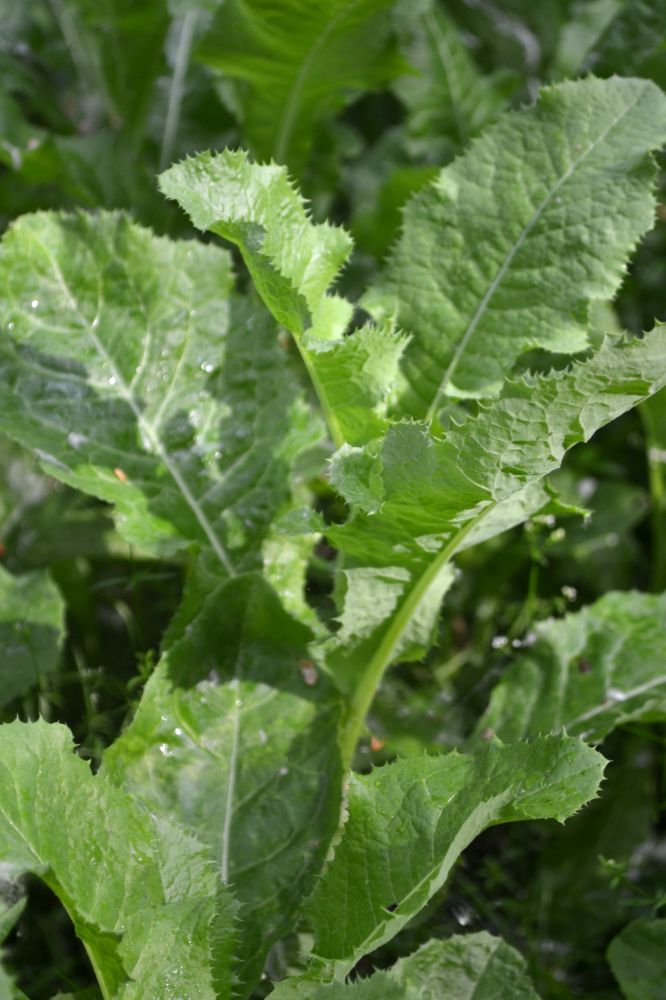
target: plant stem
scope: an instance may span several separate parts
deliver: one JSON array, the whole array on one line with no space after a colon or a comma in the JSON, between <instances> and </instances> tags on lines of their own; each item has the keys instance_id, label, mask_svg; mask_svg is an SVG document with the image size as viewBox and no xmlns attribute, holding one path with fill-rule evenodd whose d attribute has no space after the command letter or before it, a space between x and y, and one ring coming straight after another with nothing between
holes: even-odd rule
<instances>
[{"instance_id":1,"label":"plant stem","mask_svg":"<svg viewBox=\"0 0 666 1000\"><path fill-rule=\"evenodd\" d=\"M180 120L185 81L197 21L200 13L196 8L191 8L184 16L180 28L173 73L171 80L166 118L160 154L160 171L164 170L171 162Z\"/></svg>"},{"instance_id":2,"label":"plant stem","mask_svg":"<svg viewBox=\"0 0 666 1000\"><path fill-rule=\"evenodd\" d=\"M645 432L648 476L651 500L651 532L652 536L651 589L655 592L661 593L666 587L666 486L663 439L663 435L650 405L642 404L638 408Z\"/></svg>"},{"instance_id":3,"label":"plant stem","mask_svg":"<svg viewBox=\"0 0 666 1000\"><path fill-rule=\"evenodd\" d=\"M306 349L301 343L299 334L292 333L293 338L308 374L323 412L331 437L336 449L341 447L346 441L334 410L329 402L324 388L320 381Z\"/></svg>"},{"instance_id":4,"label":"plant stem","mask_svg":"<svg viewBox=\"0 0 666 1000\"><path fill-rule=\"evenodd\" d=\"M491 505L462 527L427 567L410 591L383 636L352 698L341 738L341 748L343 767L349 769L366 717L384 673L394 658L397 647L412 618L432 583L455 554L464 538L478 525L492 507Z\"/></svg>"}]
</instances>

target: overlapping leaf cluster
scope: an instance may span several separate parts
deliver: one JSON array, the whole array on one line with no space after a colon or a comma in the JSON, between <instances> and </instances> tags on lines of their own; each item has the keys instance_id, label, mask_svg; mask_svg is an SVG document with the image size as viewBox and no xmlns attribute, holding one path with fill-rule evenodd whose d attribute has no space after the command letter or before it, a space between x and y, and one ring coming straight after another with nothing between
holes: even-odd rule
<instances>
[{"instance_id":1,"label":"overlapping leaf cluster","mask_svg":"<svg viewBox=\"0 0 666 1000\"><path fill-rule=\"evenodd\" d=\"M279 998L536 996L519 954L487 933L429 942L387 971L347 982L359 960L395 937L442 887L461 853L489 825L536 819L566 819L597 795L606 761L592 746L623 722L665 718L660 598L616 593L576 616L545 624L498 686L465 752L398 760L365 774L350 772L367 713L388 667L424 656L432 646L455 555L554 506L545 481L571 448L666 386L664 335L659 326L641 338L592 336L591 306L615 294L630 254L655 217L653 152L666 137L666 98L648 80L590 79L546 88L533 108L504 115L406 205L401 238L363 303L375 321L353 325L354 306L334 289L352 246L344 229L314 222L283 166L256 163L243 151L192 156L161 174L160 188L194 223L237 247L255 289L241 294L229 252L211 242L168 240L115 213L36 213L14 222L0 247L0 376L4 389L0 430L31 452L51 477L111 505L118 534L145 556L178 560L186 569L185 593L132 719L93 775L59 724L13 722L0 727L0 872L13 882L32 872L58 896L88 954L103 999L250 996L259 986L273 947L305 927L313 935L296 971L273 989ZM223 42L212 63L234 81L224 98L242 113L254 150L299 165L307 155L311 129L358 89L391 78L400 63L386 54L385 3L290 4L278 19L272 5L239 1L196 13ZM63 632L62 606L48 577L4 578L5 664L13 699L53 667ZM627 970L632 949L642 953L640 981L650 983L663 921L638 921L612 944L608 958L627 996L642 996ZM303 588L312 547L322 534L337 553L336 616L328 628L305 602ZM426 5L409 43L428 67L447 43L448 24ZM346 521L325 525L312 507L313 467L346 504ZM422 87L405 85L415 136L435 113ZM519 372L523 355L535 348L547 353L537 373ZM358 76L340 79L340 53L358 54ZM184 5L185 42L195 44L192 11ZM457 120L461 144L478 130ZM0 997L20 996L5 975ZM488 95L486 122L502 103ZM594 673L574 666L594 659Z\"/></svg>"}]
</instances>

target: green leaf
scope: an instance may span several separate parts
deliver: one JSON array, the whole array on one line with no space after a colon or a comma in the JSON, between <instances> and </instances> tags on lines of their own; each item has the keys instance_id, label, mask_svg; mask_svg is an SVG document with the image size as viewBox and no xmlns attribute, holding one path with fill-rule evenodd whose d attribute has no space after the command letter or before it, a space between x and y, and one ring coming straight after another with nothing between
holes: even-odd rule
<instances>
[{"instance_id":1,"label":"green leaf","mask_svg":"<svg viewBox=\"0 0 666 1000\"><path fill-rule=\"evenodd\" d=\"M74 754L71 733L63 726L41 722L26 724L16 722L0 727L0 859L14 876L28 871L40 877L55 893L66 908L87 951L105 1000L165 1000L194 993L203 1000L214 1000L232 987L227 953L233 932L234 903L221 884L201 845L167 818L155 819L133 799L101 776L93 777L88 764Z\"/></svg>"},{"instance_id":2,"label":"green leaf","mask_svg":"<svg viewBox=\"0 0 666 1000\"><path fill-rule=\"evenodd\" d=\"M608 961L626 999L627 1000L664 1000L666 996L666 919L652 920L646 918L633 921L612 941L608 949Z\"/></svg>"},{"instance_id":3,"label":"green leaf","mask_svg":"<svg viewBox=\"0 0 666 1000\"><path fill-rule=\"evenodd\" d=\"M232 885L240 903L237 953L240 979L248 990L258 979L271 944L292 929L296 913L322 863L339 818L342 776L337 744L339 705L325 674L318 675L308 659L309 630L287 615L261 576L246 575L222 585L208 596L199 615L163 658L149 682L133 722L105 755L102 773L119 783L157 815L175 818L204 841L224 884Z\"/></svg>"},{"instance_id":4,"label":"green leaf","mask_svg":"<svg viewBox=\"0 0 666 1000\"><path fill-rule=\"evenodd\" d=\"M4 968L0 964L0 1000L28 1000L22 992L18 990L13 981Z\"/></svg>"},{"instance_id":5,"label":"green leaf","mask_svg":"<svg viewBox=\"0 0 666 1000\"><path fill-rule=\"evenodd\" d=\"M36 572L14 577L0 566L0 709L29 691L44 677L55 670L59 660L64 633L64 603L59 591L46 572Z\"/></svg>"},{"instance_id":6,"label":"green leaf","mask_svg":"<svg viewBox=\"0 0 666 1000\"><path fill-rule=\"evenodd\" d=\"M605 762L599 754L581 742L568 737L547 737L515 745L492 744L477 757L454 754L400 760L363 776L352 775L349 788L348 819L330 865L318 883L308 910L315 930L313 972L338 979L350 971L359 959L396 935L444 883L459 854L489 825L519 820L553 818L562 821L596 795Z\"/></svg>"},{"instance_id":7,"label":"green leaf","mask_svg":"<svg viewBox=\"0 0 666 1000\"><path fill-rule=\"evenodd\" d=\"M385 412L390 393L398 378L399 362L407 344L407 338L385 327L368 325L341 339L323 340L314 336L306 338L304 345L308 353L309 363L330 409L334 414L342 439L352 445L364 444L385 432L388 425Z\"/></svg>"},{"instance_id":8,"label":"green leaf","mask_svg":"<svg viewBox=\"0 0 666 1000\"><path fill-rule=\"evenodd\" d=\"M666 83L666 71L664 67L664 50L666 46L666 11L660 0L623 0L617 13L588 55L583 70L591 69L600 75L605 75L620 71L650 78L663 87Z\"/></svg>"},{"instance_id":9,"label":"green leaf","mask_svg":"<svg viewBox=\"0 0 666 1000\"><path fill-rule=\"evenodd\" d=\"M644 736L633 734L616 740L613 749L614 759L605 770L601 796L568 822L562 830L539 831L535 839L527 836L518 851L533 851L532 857L538 858L534 873L519 900L509 904L523 926L537 926L540 919L548 919L548 936L569 950L573 962L587 963L594 972L599 968L599 958L612 937L633 912L632 902L626 891L629 887L622 873L630 873L631 884L640 884L650 892L651 850L646 845L653 842L655 793L652 756L649 752ZM606 862L611 862L617 879L611 874Z\"/></svg>"},{"instance_id":10,"label":"green leaf","mask_svg":"<svg viewBox=\"0 0 666 1000\"><path fill-rule=\"evenodd\" d=\"M539 1000L529 980L524 961L518 952L501 940L485 932L455 937L445 940L430 940L414 953L402 959L388 972L378 972L368 978L345 984L340 983L318 984L308 976L296 977L280 983L270 995L271 1000L386 1000L458 1000L472 997L476 1000L494 1000L505 996L515 1000Z\"/></svg>"},{"instance_id":11,"label":"green leaf","mask_svg":"<svg viewBox=\"0 0 666 1000\"><path fill-rule=\"evenodd\" d=\"M0 944L4 941L13 928L25 907L26 899L19 885L14 881L8 880L3 877L0 881Z\"/></svg>"},{"instance_id":12,"label":"green leaf","mask_svg":"<svg viewBox=\"0 0 666 1000\"><path fill-rule=\"evenodd\" d=\"M0 920L0 945L4 942L25 909L26 899L23 888L15 880L6 878L4 871L0 868ZM0 1000L16 1000L25 997L15 985L13 977L5 969L0 961ZM4 956L0 950L0 959Z\"/></svg>"},{"instance_id":13,"label":"green leaf","mask_svg":"<svg viewBox=\"0 0 666 1000\"><path fill-rule=\"evenodd\" d=\"M506 742L563 729L593 743L600 743L612 729L630 721L662 721L666 716L666 595L630 593L609 593L594 604L564 618L540 623L534 628L535 643L515 660L492 692L489 705L477 724L475 735L478 740L484 731L491 730Z\"/></svg>"},{"instance_id":14,"label":"green leaf","mask_svg":"<svg viewBox=\"0 0 666 1000\"><path fill-rule=\"evenodd\" d=\"M387 973L379 972L365 979L360 979L348 984L338 983L323 984L307 976L294 977L283 981L269 994L270 1000L407 1000L406 995L400 985L391 979Z\"/></svg>"},{"instance_id":15,"label":"green leaf","mask_svg":"<svg viewBox=\"0 0 666 1000\"><path fill-rule=\"evenodd\" d=\"M284 981L270 994L271 1000L396 1000L458 1000L472 997L476 1000L495 1000L499 997L509 997L513 1000L539 1000L529 980L524 961L518 952L501 940L485 932L441 940L431 940L412 954L399 960L389 972L379 972L367 978L344 984L340 983L318 984L308 976L297 977Z\"/></svg>"},{"instance_id":16,"label":"green leaf","mask_svg":"<svg viewBox=\"0 0 666 1000\"><path fill-rule=\"evenodd\" d=\"M57 216L37 213L13 224L0 249L0 321L5 332L0 348L0 379L9 389L0 416L0 429L34 451L51 476L114 504L118 528L129 542L163 555L200 550L219 579L258 564L264 532L289 495L288 469L296 453L319 438L318 425L310 418L267 317L230 294L232 279L229 254L198 242L174 242L156 237L117 214Z\"/></svg>"},{"instance_id":17,"label":"green leaf","mask_svg":"<svg viewBox=\"0 0 666 1000\"><path fill-rule=\"evenodd\" d=\"M490 77L480 71L455 25L438 5L429 0L420 3L421 9L411 0L398 7L397 16L402 51L413 72L400 77L392 87L407 108L407 127L410 138L432 158L433 146L440 152L446 152L442 140L447 140L456 152L460 151L471 138L497 117L505 102L494 88Z\"/></svg>"},{"instance_id":18,"label":"green leaf","mask_svg":"<svg viewBox=\"0 0 666 1000\"><path fill-rule=\"evenodd\" d=\"M328 224L313 224L308 215L304 202L292 185L283 166L253 164L243 150L218 154L203 153L175 165L160 176L159 185L165 196L178 202L190 217L196 228L214 232L238 246L260 295L278 321L294 334L301 334L314 325L321 336L321 318L335 303L346 304L325 295L351 252L351 240L344 230ZM343 328L349 314L345 308Z\"/></svg>"},{"instance_id":19,"label":"green leaf","mask_svg":"<svg viewBox=\"0 0 666 1000\"><path fill-rule=\"evenodd\" d=\"M593 0L583 4L574 4L569 17L562 28L550 72L551 79L564 78L579 75L586 57L595 46L623 7L623 0ZM623 59L622 70L625 74L632 71Z\"/></svg>"},{"instance_id":20,"label":"green leaf","mask_svg":"<svg viewBox=\"0 0 666 1000\"><path fill-rule=\"evenodd\" d=\"M497 1000L500 996L515 1000L539 1000L527 973L525 961L517 951L500 939L485 932L473 934L454 936L445 941L437 940L430 941L413 954L400 960L391 971L390 978L398 981L403 988L405 1000L434 1000L472 998L476 1000Z\"/></svg>"},{"instance_id":21,"label":"green leaf","mask_svg":"<svg viewBox=\"0 0 666 1000\"><path fill-rule=\"evenodd\" d=\"M409 422L392 425L379 448L341 449L332 461L331 482L352 506L353 516L345 525L328 527L327 536L344 554L346 575L362 569L368 578L391 581L391 617L386 621L387 601L377 601L377 614L372 618L373 597L364 602L354 645L332 642L328 661L342 685L352 693L348 752L385 668L397 657L414 618L429 606L431 626L438 608L437 592L445 586L451 558L457 551L486 539L526 519L548 500L540 481L559 466L567 450L657 390L666 382L666 356L662 331L656 328L642 340L606 342L597 354L556 374L506 383L500 399L481 408L478 415L453 428L440 440L434 439L426 426ZM355 604L343 610L350 634Z\"/></svg>"},{"instance_id":22,"label":"green leaf","mask_svg":"<svg viewBox=\"0 0 666 1000\"><path fill-rule=\"evenodd\" d=\"M348 337L342 337L352 309L348 302L327 292L350 253L351 240L343 230L326 224L312 224L300 195L294 189L283 166L252 164L244 151L217 154L204 153L176 165L160 176L160 186L167 197L177 200L198 228L214 232L238 246L260 295L277 320L295 335L295 340L318 395L335 443L362 443L381 433L385 426L382 416L387 397L397 378L399 360L407 340L389 329L367 326Z\"/></svg>"},{"instance_id":23,"label":"green leaf","mask_svg":"<svg viewBox=\"0 0 666 1000\"><path fill-rule=\"evenodd\" d=\"M395 74L399 65L388 44L391 21L388 13L395 0L321 0L316 5L302 0L285 0L278 9L268 0L226 0L199 50L201 58L210 66L221 71L224 80L236 81L233 104L239 110L245 140L259 157L285 163L299 172L305 163L316 127L343 107L356 92L379 87Z\"/></svg>"},{"instance_id":24,"label":"green leaf","mask_svg":"<svg viewBox=\"0 0 666 1000\"><path fill-rule=\"evenodd\" d=\"M587 347L588 309L592 300L612 298L622 279L626 260L640 236L653 225L655 204L651 188L655 172L649 151L660 146L666 136L666 98L652 83L643 80L589 79L545 88L534 107L504 116L406 206L402 235L378 289L365 298L374 315L391 315L413 338L406 352L404 370L409 386L403 401L404 410L416 416L436 416L446 396L496 396L516 359L525 351L540 347L556 353L576 353Z\"/></svg>"},{"instance_id":25,"label":"green leaf","mask_svg":"<svg viewBox=\"0 0 666 1000\"><path fill-rule=\"evenodd\" d=\"M140 134L144 126L156 77L163 67L163 51L169 20L165 4L159 0L147 0L139 7L131 0L108 0L103 9L93 0L63 0L50 6L66 44L77 77L81 101L88 98L88 114L95 114L96 105L100 103L106 118L117 128L122 127L130 131L135 130Z\"/></svg>"}]
</instances>

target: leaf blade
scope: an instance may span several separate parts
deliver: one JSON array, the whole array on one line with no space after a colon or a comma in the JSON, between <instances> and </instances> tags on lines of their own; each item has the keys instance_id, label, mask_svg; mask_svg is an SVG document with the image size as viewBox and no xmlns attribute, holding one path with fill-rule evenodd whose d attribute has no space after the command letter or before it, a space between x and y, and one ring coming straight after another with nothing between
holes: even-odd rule
<instances>
[{"instance_id":1,"label":"leaf blade","mask_svg":"<svg viewBox=\"0 0 666 1000\"><path fill-rule=\"evenodd\" d=\"M64 603L59 591L46 572L36 572L14 577L0 566L0 642L3 651L0 672L0 708L4 708L14 699L28 692L45 676L55 670L59 659L64 633Z\"/></svg>"},{"instance_id":2,"label":"leaf blade","mask_svg":"<svg viewBox=\"0 0 666 1000\"><path fill-rule=\"evenodd\" d=\"M629 1000L662 1000L666 993L666 962L664 958L666 951L666 919L644 919L634 920L618 935L612 940L607 953L608 961L625 997Z\"/></svg>"},{"instance_id":3,"label":"leaf blade","mask_svg":"<svg viewBox=\"0 0 666 1000\"><path fill-rule=\"evenodd\" d=\"M300 172L306 161L315 127L342 108L354 91L372 89L384 83L398 69L388 44L390 0L327 0L314 6L301 0L290 0L282 5L279 13L265 0L232 0L220 10L200 52L201 58L229 78L244 85L237 88L236 100L241 109L245 139L259 156L288 164Z\"/></svg>"},{"instance_id":4,"label":"leaf blade","mask_svg":"<svg viewBox=\"0 0 666 1000\"><path fill-rule=\"evenodd\" d=\"M650 81L590 78L544 89L535 107L504 116L471 145L469 152L443 171L431 185L412 199L405 211L403 233L377 291L366 296L367 305L375 315L394 314L402 328L414 335L404 362L409 387L403 402L405 412L433 419L447 395L496 396L516 357L535 346L559 353L577 353L587 346L587 306L592 299L610 299L620 284L627 255L654 220L654 200L650 189L655 172L648 152L662 143L666 129L666 99Z\"/></svg>"},{"instance_id":5,"label":"leaf blade","mask_svg":"<svg viewBox=\"0 0 666 1000\"><path fill-rule=\"evenodd\" d=\"M507 383L499 400L489 404L437 441L423 424L404 422L392 425L379 448L341 449L332 461L331 482L351 504L353 515L344 525L328 527L327 535L344 555L346 572L362 568L391 577L394 589L402 579L402 593L394 593L392 621L385 623L380 602L375 616L368 615L353 644L337 645L334 637L328 648L328 662L343 688L352 695L346 750L351 754L370 703L384 670L395 658L400 641L434 586L445 584L447 567L455 552L497 534L540 509L546 499L540 481L558 466L569 448L590 438L594 431L659 389L666 379L663 333L656 329L642 340L607 342L596 355L572 365L569 371ZM431 628L439 605L435 594L430 617Z\"/></svg>"},{"instance_id":6,"label":"leaf blade","mask_svg":"<svg viewBox=\"0 0 666 1000\"><path fill-rule=\"evenodd\" d=\"M21 218L4 237L0 258L2 317L6 329L0 362L3 380L12 387L0 419L2 429L33 451L56 478L115 505L120 530L128 541L164 556L200 550L221 579L258 562L262 538L273 517L290 496L288 466L300 449L316 440L317 430L287 369L269 319L230 294L233 281L228 254L217 248L159 238L117 214L56 216L43 213Z\"/></svg>"},{"instance_id":7,"label":"leaf blade","mask_svg":"<svg viewBox=\"0 0 666 1000\"><path fill-rule=\"evenodd\" d=\"M236 577L209 594L199 614L179 640L171 644L148 684L132 724L105 754L102 773L123 787L156 815L173 816L187 828L195 828L224 884L232 885L239 904L237 957L241 987L247 991L259 979L268 950L275 941L288 932L320 866L339 819L342 778L337 742L339 703L323 675L304 675L299 665L307 662L310 631L287 615L262 578L255 574Z\"/></svg>"},{"instance_id":8,"label":"leaf blade","mask_svg":"<svg viewBox=\"0 0 666 1000\"><path fill-rule=\"evenodd\" d=\"M168 821L155 825L146 812L121 791L100 777L93 777L88 765L74 754L71 734L64 726L41 722L25 724L17 722L0 726L0 856L14 874L30 871L45 881L65 905L88 952L104 995L122 1000L137 1000L148 995L165 1000L177 990L196 986L202 997L215 1000L209 932L215 917L216 899L223 905L227 934L233 934L233 903L228 892L223 901L212 869L208 865L199 843ZM226 986L231 987L230 969L225 970Z\"/></svg>"},{"instance_id":9,"label":"leaf blade","mask_svg":"<svg viewBox=\"0 0 666 1000\"><path fill-rule=\"evenodd\" d=\"M362 777L354 776L349 788L349 817L333 859L316 888L309 909L315 933L313 971L338 978L347 974L359 958L390 939L417 913L444 882L457 856L485 827L500 822L551 817L563 820L596 795L605 762L601 756L581 742L567 737L547 737L522 744L489 746L485 753L473 758L450 753L438 758L403 759Z\"/></svg>"},{"instance_id":10,"label":"leaf blade","mask_svg":"<svg viewBox=\"0 0 666 1000\"><path fill-rule=\"evenodd\" d=\"M505 740L521 739L528 735L563 729L592 743L600 743L612 729L627 722L640 720L657 721L666 715L666 676L661 672L665 650L663 635L666 610L664 596L629 592L607 594L594 604L564 618L540 623L535 628L536 644L517 659L491 693L490 701L475 730L474 739L478 740L482 732L489 729Z\"/></svg>"}]
</instances>

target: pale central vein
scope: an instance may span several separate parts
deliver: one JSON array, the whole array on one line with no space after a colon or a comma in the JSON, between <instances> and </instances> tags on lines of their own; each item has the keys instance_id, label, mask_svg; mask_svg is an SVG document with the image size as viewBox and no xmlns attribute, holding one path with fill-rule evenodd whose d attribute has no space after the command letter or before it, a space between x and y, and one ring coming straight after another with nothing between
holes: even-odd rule
<instances>
[{"instance_id":1,"label":"pale central vein","mask_svg":"<svg viewBox=\"0 0 666 1000\"><path fill-rule=\"evenodd\" d=\"M567 723L568 728L569 727L604 713L614 708L622 705L623 703L662 685L666 685L666 675L661 675L631 689L627 691L622 692L622 697L615 700L607 701L595 706Z\"/></svg>"},{"instance_id":2,"label":"pale central vein","mask_svg":"<svg viewBox=\"0 0 666 1000\"><path fill-rule=\"evenodd\" d=\"M536 209L516 240L510 248L497 272L488 287L465 331L444 374L427 414L427 420L432 421L437 411L440 401L453 374L470 340L484 315L491 300L505 276L517 254L549 205L562 187L585 160L607 136L612 129L633 109L642 95L642 93L615 118L608 125L580 156L576 158L552 187Z\"/></svg>"},{"instance_id":3,"label":"pale central vein","mask_svg":"<svg viewBox=\"0 0 666 1000\"><path fill-rule=\"evenodd\" d=\"M46 247L40 244L51 265L54 274L71 310L76 314L100 357L112 372L118 392L132 411L144 439L148 441L155 453L161 460L195 517L218 559L229 576L235 576L235 569L223 545L205 513L177 466L171 458L154 426L146 419L131 390L95 330L95 319L91 323L83 316L58 264Z\"/></svg>"},{"instance_id":4,"label":"pale central vein","mask_svg":"<svg viewBox=\"0 0 666 1000\"><path fill-rule=\"evenodd\" d=\"M242 704L240 698L235 698L234 713L232 719L232 742L230 754L223 829L222 834L221 857L221 879L224 884L228 884L230 862L232 821L240 741L240 719Z\"/></svg>"},{"instance_id":5,"label":"pale central vein","mask_svg":"<svg viewBox=\"0 0 666 1000\"><path fill-rule=\"evenodd\" d=\"M273 158L278 164L284 161L293 128L300 99L300 93L305 79L315 59L330 36L340 22L354 7L358 6L360 0L351 0L328 24L317 39L302 61L297 74L289 89L287 98L283 105L284 109L275 141L273 151Z\"/></svg>"}]
</instances>

